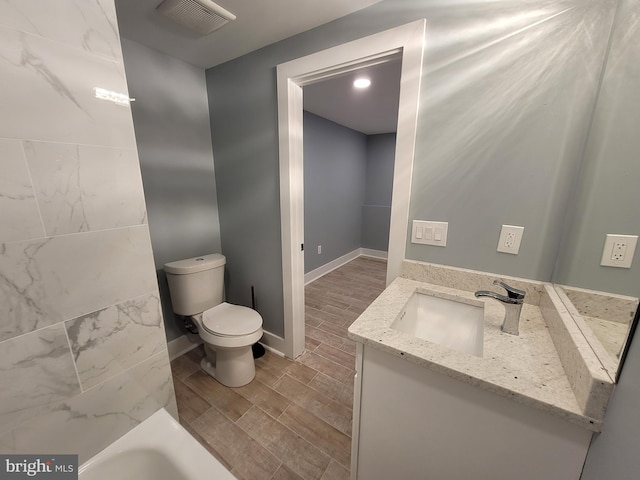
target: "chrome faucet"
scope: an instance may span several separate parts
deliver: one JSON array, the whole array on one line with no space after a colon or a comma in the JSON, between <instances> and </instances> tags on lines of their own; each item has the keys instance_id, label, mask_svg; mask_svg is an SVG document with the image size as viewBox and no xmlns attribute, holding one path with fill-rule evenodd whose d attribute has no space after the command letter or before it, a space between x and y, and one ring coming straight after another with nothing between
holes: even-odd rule
<instances>
[{"instance_id":1,"label":"chrome faucet","mask_svg":"<svg viewBox=\"0 0 640 480\"><path fill-rule=\"evenodd\" d=\"M507 296L491 291L482 290L475 292L475 297L488 297L500 301L505 306L505 316L502 327L503 332L514 335L519 335L519 324L520 316L526 292L522 290L514 288L499 280L495 280L493 284L503 287L507 292Z\"/></svg>"}]
</instances>

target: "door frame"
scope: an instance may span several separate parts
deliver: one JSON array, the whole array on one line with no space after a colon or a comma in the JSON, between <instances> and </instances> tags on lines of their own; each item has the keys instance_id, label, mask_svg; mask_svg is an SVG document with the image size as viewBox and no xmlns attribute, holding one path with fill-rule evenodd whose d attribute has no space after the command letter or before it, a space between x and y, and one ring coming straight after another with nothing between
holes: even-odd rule
<instances>
[{"instance_id":1,"label":"door frame","mask_svg":"<svg viewBox=\"0 0 640 480\"><path fill-rule=\"evenodd\" d=\"M303 125L303 100L302 87L345 72L402 58L398 117L387 270L386 280L388 284L399 275L401 265L404 258L408 227L410 193L415 147L426 23L423 19L281 64L277 65L277 82L282 250L284 319L284 337L276 348L293 360L303 353L305 347L304 314L304 253L301 247L304 243Z\"/></svg>"}]
</instances>

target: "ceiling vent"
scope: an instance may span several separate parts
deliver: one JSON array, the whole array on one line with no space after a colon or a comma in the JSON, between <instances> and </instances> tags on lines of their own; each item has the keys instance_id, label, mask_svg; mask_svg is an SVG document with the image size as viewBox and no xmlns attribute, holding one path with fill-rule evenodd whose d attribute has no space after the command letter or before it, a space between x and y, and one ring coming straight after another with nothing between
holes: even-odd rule
<instances>
[{"instance_id":1,"label":"ceiling vent","mask_svg":"<svg viewBox=\"0 0 640 480\"><path fill-rule=\"evenodd\" d=\"M171 19L177 23L192 30L197 32L202 35L206 35L220 28L229 22L235 20L236 16L209 0L164 0L157 8L158 12Z\"/></svg>"}]
</instances>

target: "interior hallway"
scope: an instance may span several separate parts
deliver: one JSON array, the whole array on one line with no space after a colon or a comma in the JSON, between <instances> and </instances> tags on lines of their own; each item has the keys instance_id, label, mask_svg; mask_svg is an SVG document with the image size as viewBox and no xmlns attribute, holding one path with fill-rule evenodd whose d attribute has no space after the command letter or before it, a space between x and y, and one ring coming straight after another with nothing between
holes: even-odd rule
<instances>
[{"instance_id":1,"label":"interior hallway","mask_svg":"<svg viewBox=\"0 0 640 480\"><path fill-rule=\"evenodd\" d=\"M206 375L199 369L199 362L204 354L202 346L183 355L171 362L180 420L187 430L232 472L240 480L265 480L306 479L337 480L349 478L352 421L353 377L355 370L355 344L347 336L347 328L385 288L386 261L367 257L360 257L305 286L306 351L295 362L268 352L256 362L256 379L247 386L228 389Z\"/></svg>"}]
</instances>

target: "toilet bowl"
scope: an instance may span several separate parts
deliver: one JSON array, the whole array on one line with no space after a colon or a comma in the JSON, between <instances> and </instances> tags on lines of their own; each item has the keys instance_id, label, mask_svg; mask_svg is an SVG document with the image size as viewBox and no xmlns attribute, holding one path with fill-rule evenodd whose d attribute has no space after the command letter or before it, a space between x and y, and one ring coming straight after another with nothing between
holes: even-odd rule
<instances>
[{"instance_id":1,"label":"toilet bowl","mask_svg":"<svg viewBox=\"0 0 640 480\"><path fill-rule=\"evenodd\" d=\"M199 336L204 341L206 354L201 363L201 368L223 385L231 387L238 387L248 384L255 376L255 365L251 348L263 335L262 318L258 312L247 307L231 304L223 301L224 287L223 283L226 258L220 254L212 254L164 264L166 274L174 313L190 318L197 327Z\"/></svg>"},{"instance_id":2,"label":"toilet bowl","mask_svg":"<svg viewBox=\"0 0 640 480\"><path fill-rule=\"evenodd\" d=\"M255 376L255 365L251 346L259 341L263 333L261 316L255 311L249 308L224 302L191 318L198 328L199 336L204 341L206 355L201 362L201 368L225 386L234 387L242 386L251 382Z\"/></svg>"}]
</instances>

